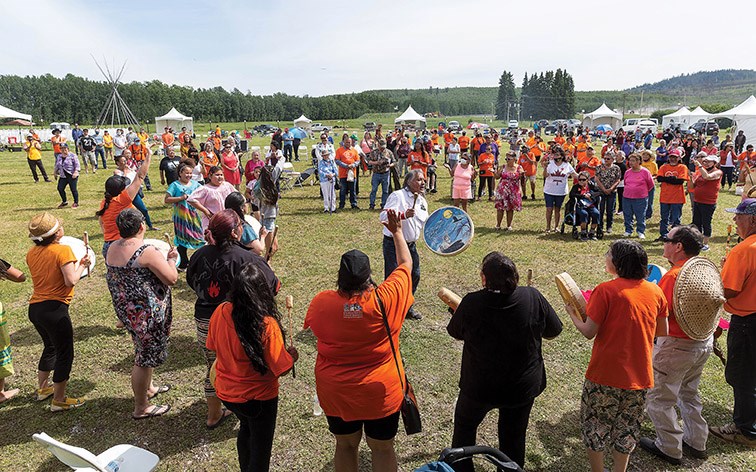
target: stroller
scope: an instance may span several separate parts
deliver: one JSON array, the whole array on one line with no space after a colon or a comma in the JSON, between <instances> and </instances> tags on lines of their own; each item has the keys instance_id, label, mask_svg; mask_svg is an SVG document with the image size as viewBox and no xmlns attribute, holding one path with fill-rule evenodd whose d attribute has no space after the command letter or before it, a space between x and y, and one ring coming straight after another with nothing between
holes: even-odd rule
<instances>
[{"instance_id":1,"label":"stroller","mask_svg":"<svg viewBox=\"0 0 756 472\"><path fill-rule=\"evenodd\" d=\"M470 446L459 448L447 448L443 450L439 457L438 461L426 464L414 470L414 472L454 472L450 465L464 459L476 456L480 456L492 464L496 466L498 471L508 471L523 472L522 468L505 454L497 449L485 446Z\"/></svg>"},{"instance_id":2,"label":"stroller","mask_svg":"<svg viewBox=\"0 0 756 472\"><path fill-rule=\"evenodd\" d=\"M570 197L567 202L564 209L564 216L559 233L564 234L566 226L572 226L572 239L579 239L580 235L580 231L579 229L580 223L578 219L576 208L578 199L570 193ZM599 212L599 220L596 231L596 238L600 240L604 238L603 227L603 215ZM600 208L601 198L600 195L594 202L596 208Z\"/></svg>"}]
</instances>

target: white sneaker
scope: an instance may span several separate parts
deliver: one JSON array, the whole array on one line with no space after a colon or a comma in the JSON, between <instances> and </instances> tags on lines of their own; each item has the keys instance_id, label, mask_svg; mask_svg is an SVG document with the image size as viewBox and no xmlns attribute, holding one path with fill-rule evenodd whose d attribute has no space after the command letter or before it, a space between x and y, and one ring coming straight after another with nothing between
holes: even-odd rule
<instances>
[{"instance_id":1,"label":"white sneaker","mask_svg":"<svg viewBox=\"0 0 756 472\"><path fill-rule=\"evenodd\" d=\"M627 238L631 236L631 233L627 232L624 232L623 235L623 237Z\"/></svg>"},{"instance_id":2,"label":"white sneaker","mask_svg":"<svg viewBox=\"0 0 756 472\"><path fill-rule=\"evenodd\" d=\"M643 233L638 233L638 238L644 240L642 239L646 239L645 234Z\"/></svg>"}]
</instances>

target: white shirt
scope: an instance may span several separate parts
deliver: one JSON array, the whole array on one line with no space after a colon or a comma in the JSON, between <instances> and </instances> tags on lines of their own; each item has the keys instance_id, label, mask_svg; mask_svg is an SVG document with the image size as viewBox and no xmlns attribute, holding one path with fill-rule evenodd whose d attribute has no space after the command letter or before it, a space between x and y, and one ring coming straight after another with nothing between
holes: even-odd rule
<instances>
[{"instance_id":1,"label":"white shirt","mask_svg":"<svg viewBox=\"0 0 756 472\"><path fill-rule=\"evenodd\" d=\"M315 148L315 152L317 161L321 161L326 154L333 158L335 157L335 153L334 146L330 143L326 141L326 144L318 143Z\"/></svg>"},{"instance_id":2,"label":"white shirt","mask_svg":"<svg viewBox=\"0 0 756 472\"><path fill-rule=\"evenodd\" d=\"M423 226L429 215L428 210L428 203L422 194L419 194L415 208L415 214L412 218L402 219L402 231L405 239L408 243L417 241L420 237ZM403 213L407 210L412 208L414 200L414 195L407 188L391 192L387 200L383 210L380 215L380 222L387 222L388 218L386 210L393 209L399 213ZM384 236L390 237L393 235L384 227L383 232Z\"/></svg>"},{"instance_id":3,"label":"white shirt","mask_svg":"<svg viewBox=\"0 0 756 472\"><path fill-rule=\"evenodd\" d=\"M569 178L575 171L571 164L564 162L558 166L553 161L548 164L546 177L543 189L544 194L559 196L567 195L568 193L567 187Z\"/></svg>"},{"instance_id":4,"label":"white shirt","mask_svg":"<svg viewBox=\"0 0 756 472\"><path fill-rule=\"evenodd\" d=\"M460 145L458 144L451 143L448 147L448 156L449 160L457 160L459 159L460 151Z\"/></svg>"}]
</instances>

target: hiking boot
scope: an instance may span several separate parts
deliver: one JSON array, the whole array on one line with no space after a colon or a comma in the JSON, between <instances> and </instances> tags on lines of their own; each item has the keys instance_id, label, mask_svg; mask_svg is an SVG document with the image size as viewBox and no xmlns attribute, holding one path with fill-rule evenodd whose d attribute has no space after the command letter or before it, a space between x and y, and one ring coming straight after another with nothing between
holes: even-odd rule
<instances>
[{"instance_id":1,"label":"hiking boot","mask_svg":"<svg viewBox=\"0 0 756 472\"><path fill-rule=\"evenodd\" d=\"M64 411L79 407L85 404L85 400L81 398L75 398L67 397L61 402L54 400L51 403L50 410L53 412L57 412Z\"/></svg>"},{"instance_id":2,"label":"hiking boot","mask_svg":"<svg viewBox=\"0 0 756 472\"><path fill-rule=\"evenodd\" d=\"M54 394L54 390L53 386L48 386L48 387L37 389L36 394L36 400L39 401L43 401L47 399Z\"/></svg>"},{"instance_id":3,"label":"hiking boot","mask_svg":"<svg viewBox=\"0 0 756 472\"><path fill-rule=\"evenodd\" d=\"M724 426L718 427L709 427L709 431L715 436L725 441L745 445L756 449L756 438L749 438L744 435L734 423L731 423Z\"/></svg>"}]
</instances>

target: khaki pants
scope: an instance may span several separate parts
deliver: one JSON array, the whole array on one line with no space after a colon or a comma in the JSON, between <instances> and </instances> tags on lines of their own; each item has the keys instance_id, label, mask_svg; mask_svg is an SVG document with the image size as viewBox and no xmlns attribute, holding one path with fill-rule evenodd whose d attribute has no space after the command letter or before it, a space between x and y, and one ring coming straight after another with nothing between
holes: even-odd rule
<instances>
[{"instance_id":1,"label":"khaki pants","mask_svg":"<svg viewBox=\"0 0 756 472\"><path fill-rule=\"evenodd\" d=\"M665 336L658 338L654 347L653 358L654 386L647 394L647 412L655 427L657 436L655 444L663 453L675 458L682 458L682 441L698 450L705 450L708 433L707 423L702 416L702 405L698 390L702 372L706 362L712 351L712 338L702 341ZM675 406L680 409L684 427L680 427Z\"/></svg>"}]
</instances>

